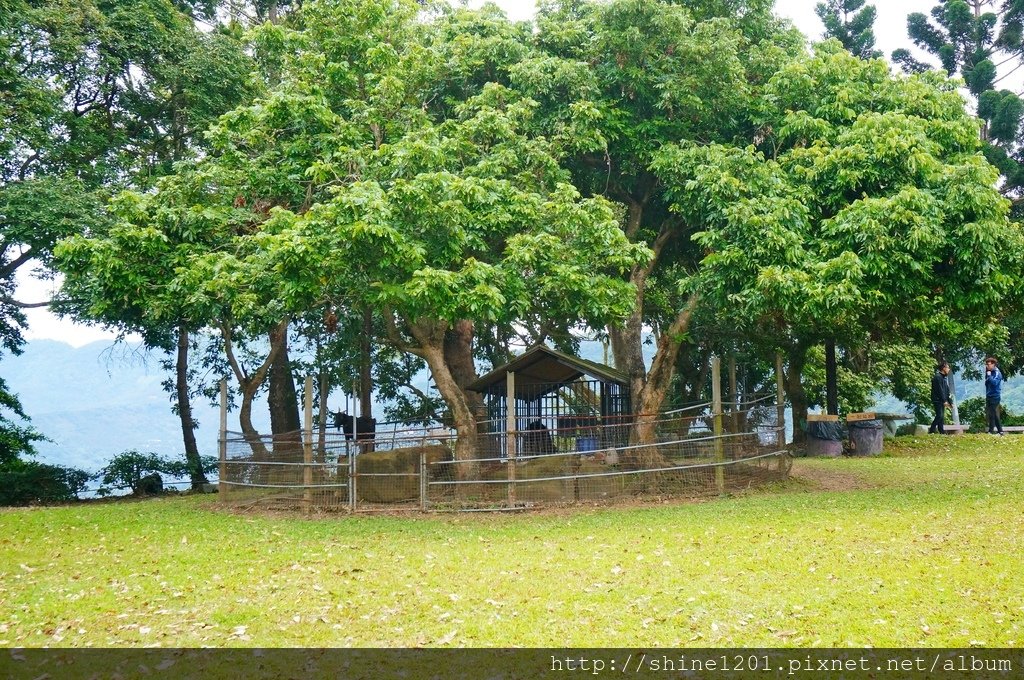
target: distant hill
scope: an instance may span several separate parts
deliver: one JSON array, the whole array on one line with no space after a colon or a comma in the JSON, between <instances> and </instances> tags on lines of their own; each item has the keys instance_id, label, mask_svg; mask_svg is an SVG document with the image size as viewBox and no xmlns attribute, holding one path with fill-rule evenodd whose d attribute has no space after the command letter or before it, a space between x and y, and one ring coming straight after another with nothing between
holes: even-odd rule
<instances>
[{"instance_id":1,"label":"distant hill","mask_svg":"<svg viewBox=\"0 0 1024 680\"><path fill-rule=\"evenodd\" d=\"M160 369L160 356L141 354L137 348L116 347L102 341L76 348L65 343L51 340L31 340L21 356L5 356L0 364L0 371L22 403L34 426L51 440L37 444L41 460L88 469L96 469L113 455L129 448L176 456L182 452L180 421L172 412L169 396L160 385L167 375ZM201 454L216 455L218 409L204 401L195 404L195 416L200 424L196 434ZM254 416L257 428L266 427L270 417L257 408ZM229 416L229 426L237 429L237 416Z\"/></svg>"}]
</instances>

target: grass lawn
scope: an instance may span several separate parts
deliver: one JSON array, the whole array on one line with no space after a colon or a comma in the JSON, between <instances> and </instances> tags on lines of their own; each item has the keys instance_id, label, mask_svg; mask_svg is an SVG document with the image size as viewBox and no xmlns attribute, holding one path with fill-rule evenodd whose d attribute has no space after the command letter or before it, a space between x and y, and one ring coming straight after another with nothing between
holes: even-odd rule
<instances>
[{"instance_id":1,"label":"grass lawn","mask_svg":"<svg viewBox=\"0 0 1024 680\"><path fill-rule=\"evenodd\" d=\"M232 514L217 510L215 497L195 497L0 511L0 645L7 646L776 646L1024 646L1024 437L964 436L887 440L887 454L875 459L795 460L792 480L767 490L712 501L641 507L584 508L515 515L341 516L318 519Z\"/></svg>"}]
</instances>

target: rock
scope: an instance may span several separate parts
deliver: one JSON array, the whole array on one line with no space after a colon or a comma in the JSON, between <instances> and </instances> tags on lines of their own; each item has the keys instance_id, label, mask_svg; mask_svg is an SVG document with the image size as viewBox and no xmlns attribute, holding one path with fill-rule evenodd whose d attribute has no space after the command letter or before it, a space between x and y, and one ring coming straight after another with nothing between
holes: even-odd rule
<instances>
[{"instance_id":1,"label":"rock","mask_svg":"<svg viewBox=\"0 0 1024 680\"><path fill-rule=\"evenodd\" d=\"M155 472L140 478L136 493L139 495L156 495L163 492L163 483L161 475Z\"/></svg>"}]
</instances>

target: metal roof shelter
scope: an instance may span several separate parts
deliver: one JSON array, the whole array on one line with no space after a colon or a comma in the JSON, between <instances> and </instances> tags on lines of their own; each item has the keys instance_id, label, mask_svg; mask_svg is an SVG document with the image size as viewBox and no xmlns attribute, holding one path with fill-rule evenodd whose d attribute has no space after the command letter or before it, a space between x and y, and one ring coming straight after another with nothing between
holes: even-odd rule
<instances>
[{"instance_id":1,"label":"metal roof shelter","mask_svg":"<svg viewBox=\"0 0 1024 680\"><path fill-rule=\"evenodd\" d=\"M505 458L570 450L583 451L609 445L621 438L631 416L627 376L614 368L557 351L544 345L536 345L503 366L497 367L467 387L484 395L487 426L483 430L500 439L496 444ZM511 443L506 436L508 432L520 433ZM507 408L514 401L514 409Z\"/></svg>"},{"instance_id":2,"label":"metal roof shelter","mask_svg":"<svg viewBox=\"0 0 1024 680\"><path fill-rule=\"evenodd\" d=\"M628 385L627 375L611 367L557 351L544 345L535 345L508 363L492 370L469 385L468 389L482 393L492 392L496 387L505 388L508 372L515 373L516 394L517 398L525 398L535 393L538 388L544 388L549 391L586 375L605 382L615 383L623 387Z\"/></svg>"}]
</instances>

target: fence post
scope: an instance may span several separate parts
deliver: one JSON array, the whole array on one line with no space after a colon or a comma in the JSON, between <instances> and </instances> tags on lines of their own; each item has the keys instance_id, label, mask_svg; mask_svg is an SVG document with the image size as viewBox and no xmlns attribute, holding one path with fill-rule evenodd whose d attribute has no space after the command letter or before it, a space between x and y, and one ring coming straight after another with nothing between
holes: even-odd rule
<instances>
[{"instance_id":1,"label":"fence post","mask_svg":"<svg viewBox=\"0 0 1024 680\"><path fill-rule=\"evenodd\" d=\"M714 460L720 464L715 466L715 475L716 487L719 494L724 494L725 490L724 477L724 468L722 464L725 460L723 440L723 416L721 386L721 358L715 355L712 359L712 401L714 448Z\"/></svg>"},{"instance_id":2,"label":"fence post","mask_svg":"<svg viewBox=\"0 0 1024 680\"><path fill-rule=\"evenodd\" d=\"M226 501L227 487L226 479L227 443L227 382L225 378L220 381L220 403L219 446L218 491L221 502Z\"/></svg>"},{"instance_id":3,"label":"fence post","mask_svg":"<svg viewBox=\"0 0 1024 680\"><path fill-rule=\"evenodd\" d=\"M740 422L740 400L738 392L737 371L736 357L734 353L730 353L728 359L729 389L729 400L732 424L732 432L737 434L740 430L739 424Z\"/></svg>"},{"instance_id":4,"label":"fence post","mask_svg":"<svg viewBox=\"0 0 1024 680\"><path fill-rule=\"evenodd\" d=\"M428 502L427 497L428 482L425 444L420 448L419 479L420 505L421 511L426 511Z\"/></svg>"},{"instance_id":5,"label":"fence post","mask_svg":"<svg viewBox=\"0 0 1024 680\"><path fill-rule=\"evenodd\" d=\"M514 506L516 499L515 486L517 458L516 433L517 427L515 393L515 373L508 370L506 384L507 389L506 396L506 439L507 473L508 482L507 489L507 501L510 507Z\"/></svg>"},{"instance_id":6,"label":"fence post","mask_svg":"<svg viewBox=\"0 0 1024 680\"><path fill-rule=\"evenodd\" d=\"M783 358L781 352L777 352L775 358L777 413L778 443L779 449L782 451L779 465L780 471L783 476L788 475L789 465L788 453L785 428L785 387L783 369Z\"/></svg>"},{"instance_id":7,"label":"fence post","mask_svg":"<svg viewBox=\"0 0 1024 680\"><path fill-rule=\"evenodd\" d=\"M352 416L352 440L348 443L349 461L348 492L349 492L349 511L355 513L357 502L356 475L357 468L356 461L356 456L359 449L358 442L358 432L357 421L358 401L356 396L358 392L357 382L353 381L353 387Z\"/></svg>"},{"instance_id":8,"label":"fence post","mask_svg":"<svg viewBox=\"0 0 1024 680\"><path fill-rule=\"evenodd\" d=\"M783 369L783 358L781 352L777 352L775 358L777 413L777 427L779 431L778 440L780 447L784 448L786 446L785 423L785 389Z\"/></svg>"},{"instance_id":9,"label":"fence post","mask_svg":"<svg viewBox=\"0 0 1024 680\"><path fill-rule=\"evenodd\" d=\"M304 488L303 499L303 509L306 514L311 513L312 503L312 496L313 472L312 468L313 460L313 430L312 407L313 379L311 375L305 377L304 390L304 419L303 442L303 484Z\"/></svg>"}]
</instances>

